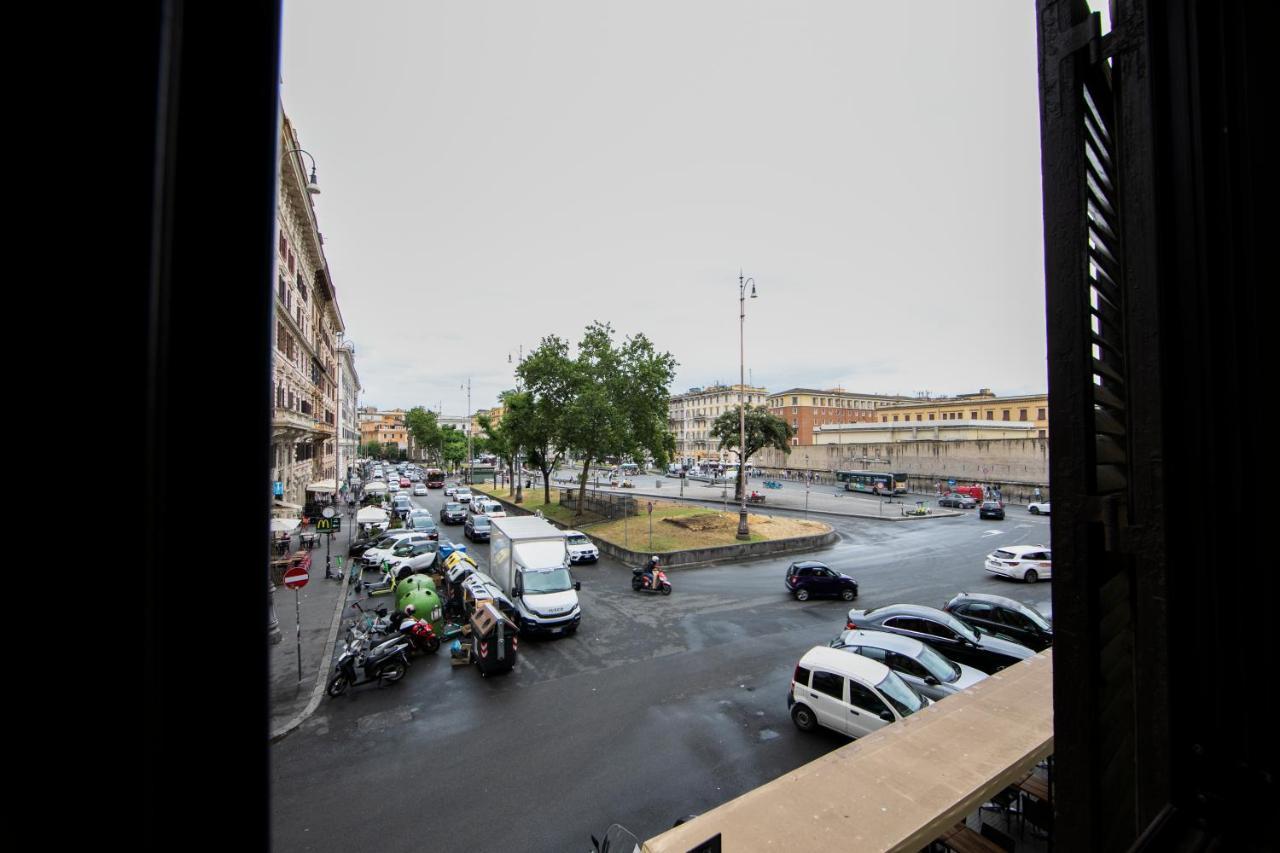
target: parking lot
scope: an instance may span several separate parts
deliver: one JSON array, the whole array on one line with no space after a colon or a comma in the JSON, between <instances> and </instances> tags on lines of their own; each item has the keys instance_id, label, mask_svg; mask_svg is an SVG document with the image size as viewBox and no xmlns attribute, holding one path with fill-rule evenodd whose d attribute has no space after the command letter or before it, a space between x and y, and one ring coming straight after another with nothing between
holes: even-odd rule
<instances>
[{"instance_id":1,"label":"parking lot","mask_svg":"<svg viewBox=\"0 0 1280 853\"><path fill-rule=\"evenodd\" d=\"M365 687L324 703L298 731L272 748L272 842L280 850L337 850L374 844L388 850L448 849L558 851L589 848L589 834L618 821L645 839L686 814L702 812L849 741L831 732L801 735L790 722L785 697L794 664L808 647L829 642L842 628L849 605L838 600L795 601L785 593L782 577L793 557L671 571L674 592L669 598L631 592L630 568L607 560L573 569L581 583L582 625L576 636L545 641L521 640L519 663L512 673L485 679L472 667L451 668L446 652L416 661L404 681L384 689ZM979 521L974 512L912 525L827 517L842 537L830 548L804 555L852 575L860 583L859 609L904 601L938 607L958 591L993 592L1049 611L1050 583L1027 585L994 577L983 570L983 557L1001 545L1049 544L1049 520L1012 507L1006 521ZM436 490L413 501L438 515L444 497ZM483 570L489 546L467 543ZM448 538L465 542L457 525L440 527Z\"/></svg>"}]
</instances>

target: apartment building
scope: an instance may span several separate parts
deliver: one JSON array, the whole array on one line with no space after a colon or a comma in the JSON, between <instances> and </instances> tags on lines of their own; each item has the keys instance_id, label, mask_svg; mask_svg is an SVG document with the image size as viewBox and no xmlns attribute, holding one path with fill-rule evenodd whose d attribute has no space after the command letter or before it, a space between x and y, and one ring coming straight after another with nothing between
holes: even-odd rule
<instances>
[{"instance_id":1,"label":"apartment building","mask_svg":"<svg viewBox=\"0 0 1280 853\"><path fill-rule=\"evenodd\" d=\"M872 422L876 421L879 410L913 400L909 397L850 392L838 387L831 389L793 388L769 395L766 402L770 412L789 423L795 432L791 443L796 446L813 445L815 427L842 424Z\"/></svg>"},{"instance_id":2,"label":"apartment building","mask_svg":"<svg viewBox=\"0 0 1280 853\"><path fill-rule=\"evenodd\" d=\"M997 396L987 387L974 393L916 401L885 407L875 413L880 423L926 423L930 421L957 421L1032 424L1035 438L1048 438L1048 394Z\"/></svg>"},{"instance_id":3,"label":"apartment building","mask_svg":"<svg viewBox=\"0 0 1280 853\"><path fill-rule=\"evenodd\" d=\"M338 353L344 325L325 255L312 198L313 190L298 152L301 147L295 130L287 116L282 117L280 145L280 175L277 191L276 240L277 245L272 363L273 408L271 450L272 490L276 500L301 506L307 499L308 486L332 487L338 464L338 432L341 360ZM355 377L353 351L349 360L351 377Z\"/></svg>"},{"instance_id":4,"label":"apartment building","mask_svg":"<svg viewBox=\"0 0 1280 853\"><path fill-rule=\"evenodd\" d=\"M407 452L409 445L409 439L404 410L393 410L381 411L373 407L360 408L360 440L362 444L377 442L381 444L394 443L398 448Z\"/></svg>"},{"instance_id":5,"label":"apartment building","mask_svg":"<svg viewBox=\"0 0 1280 853\"><path fill-rule=\"evenodd\" d=\"M717 417L727 411L736 411L741 394L747 406L759 406L763 404L767 394L765 387L735 384L728 386L716 384L710 386L690 388L688 392L670 397L669 406L669 427L675 438L675 459L692 462L710 459L722 462L731 462L732 452L718 450L718 441L711 437L711 429Z\"/></svg>"}]
</instances>

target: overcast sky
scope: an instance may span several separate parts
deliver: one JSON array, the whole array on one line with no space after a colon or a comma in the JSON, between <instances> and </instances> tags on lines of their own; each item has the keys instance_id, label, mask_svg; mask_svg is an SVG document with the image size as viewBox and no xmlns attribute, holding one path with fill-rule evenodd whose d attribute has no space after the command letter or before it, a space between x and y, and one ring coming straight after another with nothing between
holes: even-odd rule
<instances>
[{"instance_id":1,"label":"overcast sky","mask_svg":"<svg viewBox=\"0 0 1280 853\"><path fill-rule=\"evenodd\" d=\"M798 385L880 393L1036 392L1046 390L1044 294L1034 2L986 2L664 2L330 2L285 0L282 101L319 170L317 213L349 338L355 341L363 404L466 411L465 381L473 378L472 409L495 405L497 392L514 385L508 358L553 332L575 343L590 320L610 321L622 334L644 333L680 362L673 392L738 377L738 273L755 278L759 298L747 301L746 364L755 383L776 391Z\"/></svg>"}]
</instances>

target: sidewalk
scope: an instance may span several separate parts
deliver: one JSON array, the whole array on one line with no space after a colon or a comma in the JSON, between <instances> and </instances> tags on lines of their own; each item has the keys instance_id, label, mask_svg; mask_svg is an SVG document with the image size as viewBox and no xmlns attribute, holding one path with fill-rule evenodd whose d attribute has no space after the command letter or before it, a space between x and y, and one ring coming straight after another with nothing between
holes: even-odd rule
<instances>
[{"instance_id":1,"label":"sidewalk","mask_svg":"<svg viewBox=\"0 0 1280 853\"><path fill-rule=\"evenodd\" d=\"M343 529L332 536L330 551L332 567L336 573L337 558L341 556L346 579L341 582L325 578L325 537L321 536L312 552L312 562L308 584L295 592L279 584L274 594L275 610L282 638L281 642L269 646L269 731L272 742L285 736L303 722L323 697L335 646L339 641L337 634L346 609L348 584L352 581L348 551L354 521L344 514L342 521ZM299 680L299 636L301 651L301 680ZM300 635L297 615L300 611ZM296 533L292 540L297 545Z\"/></svg>"},{"instance_id":2,"label":"sidewalk","mask_svg":"<svg viewBox=\"0 0 1280 853\"><path fill-rule=\"evenodd\" d=\"M890 521L902 521L955 516L965 514L951 509L936 507L936 495L903 495L882 499L867 495L842 490L834 485L812 485L808 493L808 510L809 514L869 518ZM764 504L748 504L749 512L767 515L772 509L804 513L806 505L805 483L797 481L781 481L781 489L768 489L763 485L765 478L748 478L747 493L755 490L767 498ZM636 487L625 489L600 485L600 491L674 501L681 501L681 481L676 478L650 474L630 478ZM683 501L720 506L727 511L735 511L734 484L711 484L685 479L683 491ZM921 517L903 516L901 510L914 508L918 500L933 511L931 515ZM572 483L563 483L553 478L553 487L576 485L576 480ZM588 488L595 488L594 481L588 481Z\"/></svg>"}]
</instances>

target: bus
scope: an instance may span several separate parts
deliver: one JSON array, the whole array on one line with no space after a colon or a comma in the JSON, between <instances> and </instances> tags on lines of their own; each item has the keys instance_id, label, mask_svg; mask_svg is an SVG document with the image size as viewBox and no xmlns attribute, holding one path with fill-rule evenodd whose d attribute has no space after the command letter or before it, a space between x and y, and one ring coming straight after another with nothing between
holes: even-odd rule
<instances>
[{"instance_id":1,"label":"bus","mask_svg":"<svg viewBox=\"0 0 1280 853\"><path fill-rule=\"evenodd\" d=\"M426 472L426 485L428 489L437 488L443 488L444 484L444 470L436 468L428 468Z\"/></svg>"},{"instance_id":2,"label":"bus","mask_svg":"<svg viewBox=\"0 0 1280 853\"><path fill-rule=\"evenodd\" d=\"M836 475L837 481L844 483L844 488L848 491L887 495L907 493L907 475L903 473L892 473L877 471L837 471Z\"/></svg>"}]
</instances>

